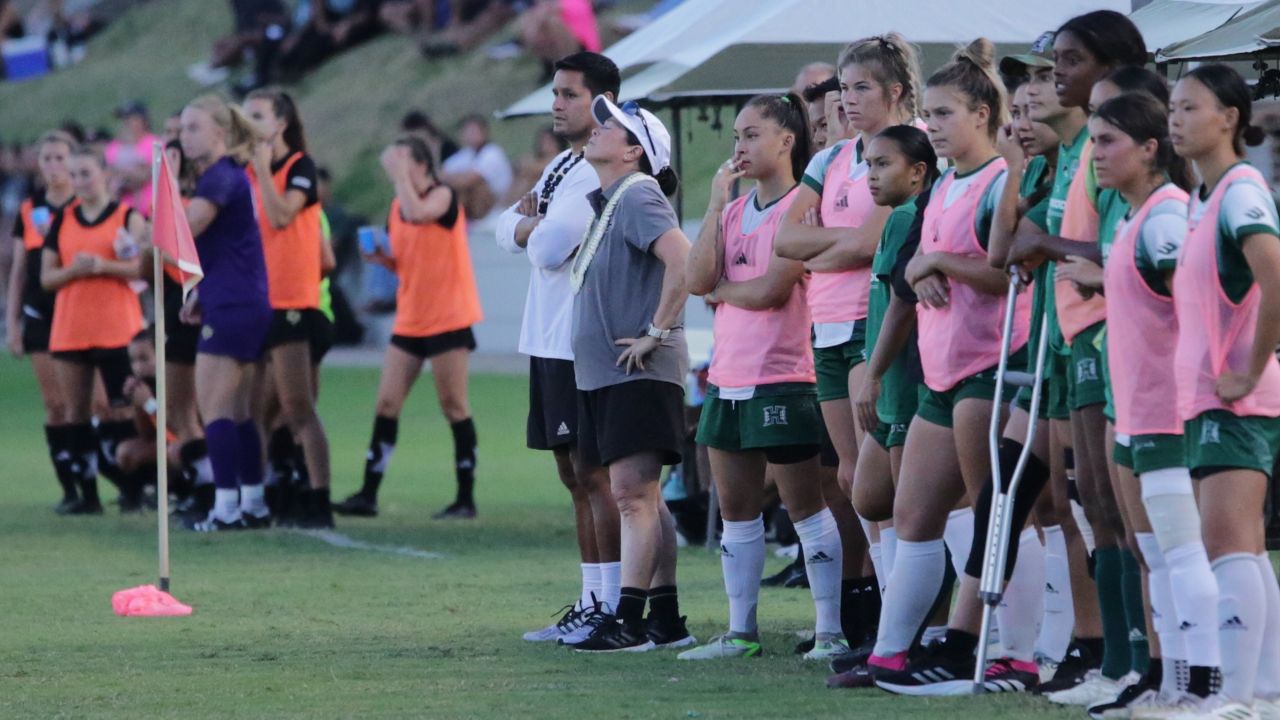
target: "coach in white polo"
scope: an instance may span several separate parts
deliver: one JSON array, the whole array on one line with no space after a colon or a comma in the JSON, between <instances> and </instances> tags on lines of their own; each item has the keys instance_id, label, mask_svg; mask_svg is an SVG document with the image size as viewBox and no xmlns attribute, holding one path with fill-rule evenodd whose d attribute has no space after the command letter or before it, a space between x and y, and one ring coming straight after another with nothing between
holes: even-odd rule
<instances>
[{"instance_id":1,"label":"coach in white polo","mask_svg":"<svg viewBox=\"0 0 1280 720\"><path fill-rule=\"evenodd\" d=\"M572 494L582 573L582 593L561 619L547 627L524 634L525 641L578 642L616 608L620 585L619 512L610 492L608 474L604 468L582 466L577 453L578 415L571 335L573 293L570 284L570 263L595 212L587 197L599 188L598 176L582 155L595 124L591 109L593 96L617 97L621 77L615 64L601 54L581 52L564 57L556 64L553 85L553 131L570 146L550 162L532 192L501 214L496 232L498 244L512 253L525 253L532 267L518 350L530 356L530 405L527 428L528 448L553 451L560 479Z\"/></svg>"}]
</instances>

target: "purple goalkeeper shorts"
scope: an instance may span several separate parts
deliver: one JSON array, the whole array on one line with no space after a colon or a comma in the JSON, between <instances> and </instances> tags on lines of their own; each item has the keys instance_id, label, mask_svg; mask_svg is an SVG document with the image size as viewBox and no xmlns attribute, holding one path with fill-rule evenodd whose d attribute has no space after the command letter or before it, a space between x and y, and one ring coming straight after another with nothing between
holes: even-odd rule
<instances>
[{"instance_id":1,"label":"purple goalkeeper shorts","mask_svg":"<svg viewBox=\"0 0 1280 720\"><path fill-rule=\"evenodd\" d=\"M202 325L196 353L229 357L242 362L258 362L262 357L266 339L272 321L272 312L269 306L244 305L202 309Z\"/></svg>"}]
</instances>

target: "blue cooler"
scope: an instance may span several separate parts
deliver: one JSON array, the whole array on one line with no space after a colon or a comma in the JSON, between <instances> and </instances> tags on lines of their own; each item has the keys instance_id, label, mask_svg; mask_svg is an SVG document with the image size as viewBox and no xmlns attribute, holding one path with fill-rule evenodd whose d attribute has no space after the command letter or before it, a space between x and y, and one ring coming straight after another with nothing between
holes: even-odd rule
<instances>
[{"instance_id":1,"label":"blue cooler","mask_svg":"<svg viewBox=\"0 0 1280 720\"><path fill-rule=\"evenodd\" d=\"M11 81L17 81L41 77L49 72L49 66L46 40L41 37L30 36L15 40L6 40L0 47L4 62L5 78Z\"/></svg>"}]
</instances>

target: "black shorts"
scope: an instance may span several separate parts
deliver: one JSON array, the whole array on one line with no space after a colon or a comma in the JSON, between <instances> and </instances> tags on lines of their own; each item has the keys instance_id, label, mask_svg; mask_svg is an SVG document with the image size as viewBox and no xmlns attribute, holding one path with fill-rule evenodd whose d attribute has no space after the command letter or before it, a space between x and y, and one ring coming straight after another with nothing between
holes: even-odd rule
<instances>
[{"instance_id":1,"label":"black shorts","mask_svg":"<svg viewBox=\"0 0 1280 720\"><path fill-rule=\"evenodd\" d=\"M665 465L680 464L687 434L684 417L683 386L656 380L636 380L589 391L578 391L579 447L583 461L588 465L607 466L613 461L639 453L657 451Z\"/></svg>"},{"instance_id":2,"label":"black shorts","mask_svg":"<svg viewBox=\"0 0 1280 720\"><path fill-rule=\"evenodd\" d=\"M164 281L164 307L166 327L165 349L167 362L194 366L200 334L200 325L182 323L179 317L183 302L181 286L166 275Z\"/></svg>"},{"instance_id":3,"label":"black shorts","mask_svg":"<svg viewBox=\"0 0 1280 720\"><path fill-rule=\"evenodd\" d=\"M306 343L312 347L316 338L328 322L327 318L316 308L305 309L273 309L271 321L266 341L266 350L290 343ZM312 348L312 355L314 363L314 348Z\"/></svg>"},{"instance_id":4,"label":"black shorts","mask_svg":"<svg viewBox=\"0 0 1280 720\"><path fill-rule=\"evenodd\" d=\"M335 343L336 335L334 323L326 316L322 312L311 328L312 332L309 341L311 362L313 366L319 366Z\"/></svg>"},{"instance_id":5,"label":"black shorts","mask_svg":"<svg viewBox=\"0 0 1280 720\"><path fill-rule=\"evenodd\" d=\"M43 318L36 318L24 313L22 320L22 346L25 354L45 353L49 352L49 344L51 329L51 320Z\"/></svg>"},{"instance_id":6,"label":"black shorts","mask_svg":"<svg viewBox=\"0 0 1280 720\"><path fill-rule=\"evenodd\" d=\"M530 356L529 411L527 421L527 448L538 450L550 450L575 444L578 436L578 418L577 395L573 362L569 360L534 357Z\"/></svg>"},{"instance_id":7,"label":"black shorts","mask_svg":"<svg viewBox=\"0 0 1280 720\"><path fill-rule=\"evenodd\" d=\"M473 352L476 348L476 342L471 327L424 337L397 335L393 334L390 341L391 345L420 358L427 359L455 349L465 349Z\"/></svg>"},{"instance_id":8,"label":"black shorts","mask_svg":"<svg viewBox=\"0 0 1280 720\"><path fill-rule=\"evenodd\" d=\"M57 360L91 366L96 368L102 380L111 407L126 407L130 404L123 391L124 383L133 374L126 346L116 348L99 348L53 352L52 356Z\"/></svg>"}]
</instances>

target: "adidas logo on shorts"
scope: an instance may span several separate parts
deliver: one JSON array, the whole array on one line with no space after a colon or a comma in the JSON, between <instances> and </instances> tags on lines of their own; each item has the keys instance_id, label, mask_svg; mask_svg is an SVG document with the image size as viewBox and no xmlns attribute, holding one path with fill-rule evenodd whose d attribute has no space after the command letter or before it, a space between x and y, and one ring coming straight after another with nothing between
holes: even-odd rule
<instances>
[{"instance_id":1,"label":"adidas logo on shorts","mask_svg":"<svg viewBox=\"0 0 1280 720\"><path fill-rule=\"evenodd\" d=\"M557 436L565 436L570 434L570 431L568 427L566 422L562 421L559 425L557 432Z\"/></svg>"}]
</instances>

